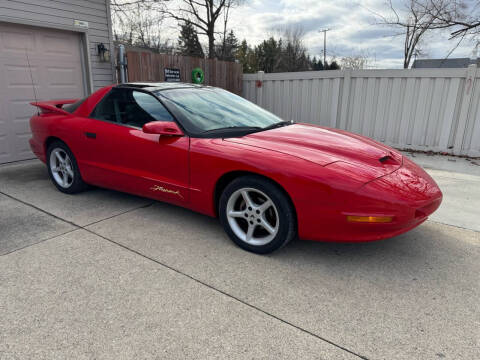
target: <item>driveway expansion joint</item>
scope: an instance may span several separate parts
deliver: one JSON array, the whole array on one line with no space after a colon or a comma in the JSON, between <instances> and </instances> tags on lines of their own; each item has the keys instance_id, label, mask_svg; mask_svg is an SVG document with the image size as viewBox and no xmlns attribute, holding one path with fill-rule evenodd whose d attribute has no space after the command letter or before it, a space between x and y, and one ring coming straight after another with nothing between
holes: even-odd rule
<instances>
[{"instance_id":1,"label":"driveway expansion joint","mask_svg":"<svg viewBox=\"0 0 480 360\"><path fill-rule=\"evenodd\" d=\"M444 222L441 221L428 219L427 221L432 222L438 224L449 226L463 230L470 231L478 233L480 233L480 231L466 227L457 225L454 225Z\"/></svg>"},{"instance_id":2,"label":"driveway expansion joint","mask_svg":"<svg viewBox=\"0 0 480 360\"><path fill-rule=\"evenodd\" d=\"M81 226L70 221L62 218L41 208L37 206L20 199L13 196L2 191L0 191L0 194L5 196L13 200L21 203L24 205L28 206L45 214L55 218L56 219L62 221L71 225L78 228L81 228Z\"/></svg>"},{"instance_id":3,"label":"driveway expansion joint","mask_svg":"<svg viewBox=\"0 0 480 360\"><path fill-rule=\"evenodd\" d=\"M150 202L150 203L130 209L124 211L117 214L112 215L108 217L95 221L92 222L82 226L78 225L76 226L80 226L83 230L86 227L97 224L104 221L109 220L118 216L126 214L133 211L145 208L147 208L153 205L154 203L155 202Z\"/></svg>"},{"instance_id":4,"label":"driveway expansion joint","mask_svg":"<svg viewBox=\"0 0 480 360\"><path fill-rule=\"evenodd\" d=\"M54 218L74 226L75 228L64 233L44 239L37 243L14 250L4 255L11 254L15 252L59 237L72 232L80 230L86 231L128 251L143 258L153 262L167 269L185 277L220 294L227 297L280 322L296 329L319 340L327 343L335 347L359 358L365 360L370 359L336 343L279 317L226 292L169 265L152 258L113 240L108 238L89 229L87 227L138 209L150 207L154 202L149 203L120 213L82 226L51 213L25 201L17 198L0 190L0 194L5 196L13 200L35 209Z\"/></svg>"},{"instance_id":5,"label":"driveway expansion joint","mask_svg":"<svg viewBox=\"0 0 480 360\"><path fill-rule=\"evenodd\" d=\"M235 296L230 294L207 283L171 266L139 252L113 240L95 232L89 229L84 228L84 230L105 240L120 247L129 252L133 253L157 264L167 269L185 277L216 292L221 294L244 305L265 315L283 323L317 339L327 343L335 347L359 358L365 360L370 360L365 356L357 353L332 341L322 337L310 331L281 318L269 312L247 302Z\"/></svg>"},{"instance_id":6,"label":"driveway expansion joint","mask_svg":"<svg viewBox=\"0 0 480 360\"><path fill-rule=\"evenodd\" d=\"M59 234L42 239L37 242L21 247L0 255L0 257L11 254L17 251L42 243L81 229L88 230L85 227L96 224L133 211L151 206L155 203L153 202L147 203L147 204L123 211L117 214L95 221L82 226L66 219L60 217L37 206L15 197L0 190L0 194L14 201L16 201L24 205L32 208L42 213L52 217L58 220L68 224L75 228Z\"/></svg>"},{"instance_id":7,"label":"driveway expansion joint","mask_svg":"<svg viewBox=\"0 0 480 360\"><path fill-rule=\"evenodd\" d=\"M0 253L0 257L8 255L19 251L28 248L41 244L45 242L71 233L80 230L82 230L82 228L78 227L75 228L67 231L53 236L42 239L37 242L21 247L15 249L5 253L1 254Z\"/></svg>"}]
</instances>

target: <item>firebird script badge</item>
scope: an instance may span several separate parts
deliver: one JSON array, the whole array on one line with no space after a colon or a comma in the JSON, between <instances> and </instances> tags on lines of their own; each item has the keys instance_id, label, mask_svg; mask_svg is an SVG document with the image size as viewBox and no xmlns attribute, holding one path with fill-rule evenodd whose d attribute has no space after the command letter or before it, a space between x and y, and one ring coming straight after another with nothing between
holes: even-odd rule
<instances>
[{"instance_id":1,"label":"firebird script badge","mask_svg":"<svg viewBox=\"0 0 480 360\"><path fill-rule=\"evenodd\" d=\"M150 190L154 191L158 191L175 195L178 195L181 199L185 199L184 198L181 194L179 190L176 191L164 188L164 187L157 185L155 185L151 187Z\"/></svg>"}]
</instances>

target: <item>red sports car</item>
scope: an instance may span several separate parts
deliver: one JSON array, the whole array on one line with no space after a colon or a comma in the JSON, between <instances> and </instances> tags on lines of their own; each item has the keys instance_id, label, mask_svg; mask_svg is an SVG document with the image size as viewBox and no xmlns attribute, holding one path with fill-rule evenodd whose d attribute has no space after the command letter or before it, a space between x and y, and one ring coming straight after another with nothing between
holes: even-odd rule
<instances>
[{"instance_id":1,"label":"red sports car","mask_svg":"<svg viewBox=\"0 0 480 360\"><path fill-rule=\"evenodd\" d=\"M60 191L70 194L84 190L88 184L126 192L179 205L213 217L218 216L229 237L242 248L258 253L268 253L281 247L296 237L321 241L343 241L356 242L383 239L403 233L421 224L441 203L442 193L432 178L418 166L395 150L365 137L339 130L285 121L240 97L218 88L178 83L131 83L102 88L83 100L63 100L32 103L41 111L30 120L33 135L30 141L32 150L47 166L52 181Z\"/></svg>"}]
</instances>

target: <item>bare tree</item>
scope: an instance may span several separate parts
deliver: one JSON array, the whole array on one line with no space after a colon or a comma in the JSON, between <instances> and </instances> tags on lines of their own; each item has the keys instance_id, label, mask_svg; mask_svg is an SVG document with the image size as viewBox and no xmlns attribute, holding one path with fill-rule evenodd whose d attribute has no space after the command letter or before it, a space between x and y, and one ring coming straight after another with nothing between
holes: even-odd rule
<instances>
[{"instance_id":1,"label":"bare tree","mask_svg":"<svg viewBox=\"0 0 480 360\"><path fill-rule=\"evenodd\" d=\"M281 55L279 59L278 70L276 71L284 71L288 72L297 71L304 71L309 70L311 60L308 58L307 49L304 43L305 30L300 26L292 26L286 28L283 33L283 36L280 40L279 46L281 49Z\"/></svg>"},{"instance_id":2,"label":"bare tree","mask_svg":"<svg viewBox=\"0 0 480 360\"><path fill-rule=\"evenodd\" d=\"M226 43L227 39L228 20L229 20L230 9L234 6L238 4L240 2L237 0L226 0L225 6L225 10L223 12L223 24L222 45L222 54L225 54L227 45Z\"/></svg>"},{"instance_id":3,"label":"bare tree","mask_svg":"<svg viewBox=\"0 0 480 360\"><path fill-rule=\"evenodd\" d=\"M215 58L215 38L217 21L223 17L224 27L224 36L226 33L226 25L227 27L229 13L231 8L240 3L241 0L178 0L179 4L177 8L172 8L173 5L166 8L163 11L167 16L182 23L189 23L196 27L198 34L205 35L208 37L208 54L209 58Z\"/></svg>"},{"instance_id":4,"label":"bare tree","mask_svg":"<svg viewBox=\"0 0 480 360\"><path fill-rule=\"evenodd\" d=\"M450 39L462 39L468 36L478 37L480 34L480 1L476 0L472 1L458 0L430 0L422 2L416 0L425 13L427 13L434 19L433 28L438 29L446 29L450 30Z\"/></svg>"},{"instance_id":5,"label":"bare tree","mask_svg":"<svg viewBox=\"0 0 480 360\"><path fill-rule=\"evenodd\" d=\"M369 64L369 58L366 56L362 54L357 54L359 55L354 55L350 56L342 57L340 62L343 69L361 70L364 69L368 68Z\"/></svg>"},{"instance_id":6,"label":"bare tree","mask_svg":"<svg viewBox=\"0 0 480 360\"><path fill-rule=\"evenodd\" d=\"M164 6L163 1L153 0L111 0L113 31L115 40L131 45L148 48L157 51L167 51L173 46L169 46L167 41L162 40L160 26L165 17L162 10Z\"/></svg>"},{"instance_id":7,"label":"bare tree","mask_svg":"<svg viewBox=\"0 0 480 360\"><path fill-rule=\"evenodd\" d=\"M446 11L451 0L405 0L404 9L397 8L393 5L392 0L388 0L388 6L390 11L389 15L375 14L380 19L380 23L400 29L400 33L395 35L404 35L404 60L403 67L408 68L414 55L422 52L421 43L427 33L437 28L436 24L437 18L442 12Z\"/></svg>"}]
</instances>

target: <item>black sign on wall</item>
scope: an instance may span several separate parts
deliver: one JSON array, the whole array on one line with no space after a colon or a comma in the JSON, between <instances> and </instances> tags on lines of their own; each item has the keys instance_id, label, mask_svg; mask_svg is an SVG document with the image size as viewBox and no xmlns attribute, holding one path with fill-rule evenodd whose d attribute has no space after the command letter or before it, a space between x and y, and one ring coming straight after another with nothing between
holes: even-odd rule
<instances>
[{"instance_id":1,"label":"black sign on wall","mask_svg":"<svg viewBox=\"0 0 480 360\"><path fill-rule=\"evenodd\" d=\"M172 68L164 68L165 81L168 82L179 82L181 81L180 76L180 69Z\"/></svg>"}]
</instances>

